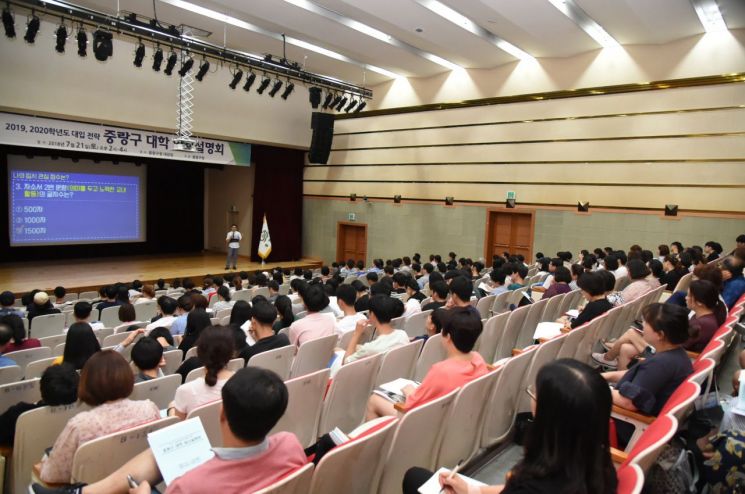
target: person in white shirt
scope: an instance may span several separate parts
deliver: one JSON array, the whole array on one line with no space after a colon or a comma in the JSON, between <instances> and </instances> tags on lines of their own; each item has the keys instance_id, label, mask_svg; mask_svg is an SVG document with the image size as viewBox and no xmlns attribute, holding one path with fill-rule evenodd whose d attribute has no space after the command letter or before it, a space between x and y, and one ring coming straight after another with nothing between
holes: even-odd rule
<instances>
[{"instance_id":1,"label":"person in white shirt","mask_svg":"<svg viewBox=\"0 0 745 494\"><path fill-rule=\"evenodd\" d=\"M158 301L159 310L161 317L150 324L146 328L146 333L149 333L153 329L160 327L170 327L176 318L174 314L178 306L177 301L171 297L163 296Z\"/></svg>"},{"instance_id":2,"label":"person in white shirt","mask_svg":"<svg viewBox=\"0 0 745 494\"><path fill-rule=\"evenodd\" d=\"M422 312L421 305L420 301L415 298L410 297L404 305L404 312L402 317L409 317L415 314Z\"/></svg>"},{"instance_id":3,"label":"person in white shirt","mask_svg":"<svg viewBox=\"0 0 745 494\"><path fill-rule=\"evenodd\" d=\"M236 269L238 253L238 250L240 246L240 240L242 240L242 236L238 229L237 225L233 224L230 231L227 234L225 242L228 249L225 268L227 271L232 265L232 269Z\"/></svg>"},{"instance_id":4,"label":"person in white shirt","mask_svg":"<svg viewBox=\"0 0 745 494\"><path fill-rule=\"evenodd\" d=\"M355 329L357 321L366 319L364 314L356 312L354 305L356 300L356 290L349 284L342 284L337 290L337 300L339 307L343 312L344 316L336 322L335 330L340 336Z\"/></svg>"},{"instance_id":5,"label":"person in white shirt","mask_svg":"<svg viewBox=\"0 0 745 494\"><path fill-rule=\"evenodd\" d=\"M214 314L224 309L231 309L234 303L235 302L231 301L230 290L227 286L223 285L217 289L216 297L218 297L218 301L213 305L212 309Z\"/></svg>"},{"instance_id":6,"label":"person in white shirt","mask_svg":"<svg viewBox=\"0 0 745 494\"><path fill-rule=\"evenodd\" d=\"M91 322L89 321L92 310L92 305L88 302L82 301L84 302L78 302L74 305L73 310L75 322L79 322L86 323L94 330L99 330L104 328L104 324L100 322Z\"/></svg>"},{"instance_id":7,"label":"person in white shirt","mask_svg":"<svg viewBox=\"0 0 745 494\"><path fill-rule=\"evenodd\" d=\"M370 317L368 321L362 320L357 321L353 335L346 350L344 360L345 364L379 353L385 352L394 348L408 344L409 340L407 333L402 330L394 329L390 323L392 319L402 312L402 302L398 299L377 294L370 299ZM361 345L357 344L367 328L368 324L372 324L375 328L376 339Z\"/></svg>"}]
</instances>

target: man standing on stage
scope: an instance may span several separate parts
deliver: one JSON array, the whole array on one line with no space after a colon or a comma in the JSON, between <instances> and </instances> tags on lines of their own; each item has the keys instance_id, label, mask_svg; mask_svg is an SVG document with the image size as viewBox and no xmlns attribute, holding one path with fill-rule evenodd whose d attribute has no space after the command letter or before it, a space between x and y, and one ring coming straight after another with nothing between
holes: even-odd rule
<instances>
[{"instance_id":1,"label":"man standing on stage","mask_svg":"<svg viewBox=\"0 0 745 494\"><path fill-rule=\"evenodd\" d=\"M232 262L232 269L236 270L237 259L238 255L239 243L242 238L241 234L238 230L237 225L233 224L230 231L227 234L225 242L228 248L225 270L228 270Z\"/></svg>"}]
</instances>

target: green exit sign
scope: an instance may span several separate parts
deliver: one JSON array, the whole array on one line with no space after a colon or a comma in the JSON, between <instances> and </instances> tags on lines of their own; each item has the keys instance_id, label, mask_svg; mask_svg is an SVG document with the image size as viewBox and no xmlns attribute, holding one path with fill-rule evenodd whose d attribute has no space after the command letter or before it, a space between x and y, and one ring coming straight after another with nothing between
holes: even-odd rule
<instances>
[{"instance_id":1,"label":"green exit sign","mask_svg":"<svg viewBox=\"0 0 745 494\"><path fill-rule=\"evenodd\" d=\"M508 190L506 199L516 199L516 193L513 191L509 191Z\"/></svg>"},{"instance_id":2,"label":"green exit sign","mask_svg":"<svg viewBox=\"0 0 745 494\"><path fill-rule=\"evenodd\" d=\"M356 213L348 213L348 221L356 221Z\"/></svg>"}]
</instances>

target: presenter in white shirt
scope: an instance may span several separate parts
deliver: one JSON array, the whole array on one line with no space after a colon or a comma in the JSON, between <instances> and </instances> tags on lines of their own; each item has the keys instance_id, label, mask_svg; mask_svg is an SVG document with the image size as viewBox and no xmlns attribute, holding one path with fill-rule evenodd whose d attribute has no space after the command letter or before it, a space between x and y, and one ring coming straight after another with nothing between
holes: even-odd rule
<instances>
[{"instance_id":1,"label":"presenter in white shirt","mask_svg":"<svg viewBox=\"0 0 745 494\"><path fill-rule=\"evenodd\" d=\"M235 271L237 262L239 243L242 238L241 234L238 230L237 225L233 224L230 231L227 234L225 242L228 248L225 270L230 269L230 265Z\"/></svg>"}]
</instances>

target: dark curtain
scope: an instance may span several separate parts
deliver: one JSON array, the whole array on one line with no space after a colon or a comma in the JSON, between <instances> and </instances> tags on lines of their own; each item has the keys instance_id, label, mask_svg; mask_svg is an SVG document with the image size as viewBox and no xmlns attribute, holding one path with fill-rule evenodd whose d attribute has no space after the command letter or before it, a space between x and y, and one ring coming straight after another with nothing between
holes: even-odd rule
<instances>
[{"instance_id":1,"label":"dark curtain","mask_svg":"<svg viewBox=\"0 0 745 494\"><path fill-rule=\"evenodd\" d=\"M106 161L135 162L146 166L147 193L146 242L103 244L44 246L34 247L9 247L8 214L0 214L0 257L2 262L119 256L187 252L199 252L203 250L204 220L204 165L169 160L141 159L127 156L101 155L9 146L0 146L0 204L4 205L0 210L7 211L8 199L8 187L7 154L17 154L38 156L40 160L49 160L53 156Z\"/></svg>"},{"instance_id":2,"label":"dark curtain","mask_svg":"<svg viewBox=\"0 0 745 494\"><path fill-rule=\"evenodd\" d=\"M302 215L304 151L266 146L253 145L252 150L252 160L255 165L255 176L253 209L251 261L260 262L257 252L263 219L266 214L272 245L272 250L266 262L292 261L299 260L302 254Z\"/></svg>"}]
</instances>

